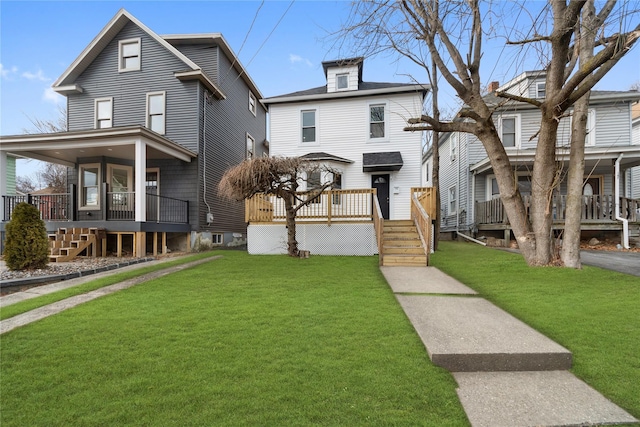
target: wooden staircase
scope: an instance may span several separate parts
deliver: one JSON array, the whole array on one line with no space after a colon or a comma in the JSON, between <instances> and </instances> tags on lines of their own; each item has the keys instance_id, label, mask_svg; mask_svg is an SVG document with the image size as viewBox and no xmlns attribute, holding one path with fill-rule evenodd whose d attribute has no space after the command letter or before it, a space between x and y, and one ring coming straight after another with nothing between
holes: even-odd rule
<instances>
[{"instance_id":1,"label":"wooden staircase","mask_svg":"<svg viewBox=\"0 0 640 427\"><path fill-rule=\"evenodd\" d=\"M382 239L383 243L383 247L382 266L427 266L427 259L423 246L415 225L412 220L385 220Z\"/></svg>"},{"instance_id":2,"label":"wooden staircase","mask_svg":"<svg viewBox=\"0 0 640 427\"><path fill-rule=\"evenodd\" d=\"M55 234L49 234L49 247L50 251L49 262L66 262L71 260L86 250L86 255L95 257L97 252L97 240L98 228L59 228Z\"/></svg>"}]
</instances>

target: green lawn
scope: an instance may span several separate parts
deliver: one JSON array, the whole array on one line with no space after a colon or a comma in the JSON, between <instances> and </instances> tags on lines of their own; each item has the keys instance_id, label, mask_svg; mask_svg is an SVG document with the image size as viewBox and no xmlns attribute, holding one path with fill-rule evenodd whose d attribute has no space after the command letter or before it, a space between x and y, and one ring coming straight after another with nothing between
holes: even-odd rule
<instances>
[{"instance_id":1,"label":"green lawn","mask_svg":"<svg viewBox=\"0 0 640 427\"><path fill-rule=\"evenodd\" d=\"M637 418L640 418L640 278L597 268L585 266L582 270L575 270L545 267L528 268L520 255L487 248L468 243L441 242L439 249L431 258L432 264L477 291L484 297L570 350L574 358L573 372L579 377Z\"/></svg>"},{"instance_id":2,"label":"green lawn","mask_svg":"<svg viewBox=\"0 0 640 427\"><path fill-rule=\"evenodd\" d=\"M432 365L421 342L380 273L376 257L314 257L304 260L278 256L252 256L236 251L222 253L225 257L121 291L2 335L0 348L1 426L68 426L143 425L147 426L280 425L403 425L454 426L468 425L455 393L455 382L448 372Z\"/></svg>"}]
</instances>

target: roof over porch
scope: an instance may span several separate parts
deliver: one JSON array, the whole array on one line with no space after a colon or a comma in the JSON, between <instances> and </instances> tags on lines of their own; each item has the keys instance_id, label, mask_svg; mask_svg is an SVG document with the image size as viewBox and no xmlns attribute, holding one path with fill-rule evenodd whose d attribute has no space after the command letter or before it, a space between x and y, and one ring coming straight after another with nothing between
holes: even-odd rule
<instances>
[{"instance_id":1,"label":"roof over porch","mask_svg":"<svg viewBox=\"0 0 640 427\"><path fill-rule=\"evenodd\" d=\"M0 136L0 151L8 154L60 164L70 167L74 167L79 157L117 156L135 159L136 144L140 142L146 147L146 159L169 159L173 158L188 162L197 157L196 153L142 126L127 126L104 129L98 129L42 134L29 134L10 136Z\"/></svg>"}]
</instances>

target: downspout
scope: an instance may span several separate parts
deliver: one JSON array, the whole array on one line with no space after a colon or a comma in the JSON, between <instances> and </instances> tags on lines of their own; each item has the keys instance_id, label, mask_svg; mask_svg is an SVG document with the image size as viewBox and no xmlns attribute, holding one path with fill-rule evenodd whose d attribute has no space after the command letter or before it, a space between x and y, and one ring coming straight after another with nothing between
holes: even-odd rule
<instances>
[{"instance_id":1,"label":"downspout","mask_svg":"<svg viewBox=\"0 0 640 427\"><path fill-rule=\"evenodd\" d=\"M623 237L622 246L626 249L630 249L629 242L629 234L628 219L621 217L620 212L620 162L623 156L621 152L615 162L615 179L614 183L615 191L614 197L615 199L615 219L621 221L623 224Z\"/></svg>"},{"instance_id":2,"label":"downspout","mask_svg":"<svg viewBox=\"0 0 640 427\"><path fill-rule=\"evenodd\" d=\"M206 171L207 167L206 156L206 111L207 99L209 95L207 90L205 88L203 95L203 200L207 208L206 221L209 226L213 221L213 217L210 206L207 200L207 176Z\"/></svg>"},{"instance_id":3,"label":"downspout","mask_svg":"<svg viewBox=\"0 0 640 427\"><path fill-rule=\"evenodd\" d=\"M456 234L459 234L459 224L460 202L461 198L460 196L461 192L460 183L460 159L462 154L461 145L462 147L460 133L458 133L457 149L458 153L456 157L457 163L457 176L456 193L457 191L456 198L457 198L456 203Z\"/></svg>"}]
</instances>

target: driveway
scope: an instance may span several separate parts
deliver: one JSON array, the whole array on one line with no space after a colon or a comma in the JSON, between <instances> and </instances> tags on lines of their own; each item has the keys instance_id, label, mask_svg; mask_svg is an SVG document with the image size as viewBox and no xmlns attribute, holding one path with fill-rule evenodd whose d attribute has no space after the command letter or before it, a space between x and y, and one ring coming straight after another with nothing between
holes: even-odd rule
<instances>
[{"instance_id":1,"label":"driveway","mask_svg":"<svg viewBox=\"0 0 640 427\"><path fill-rule=\"evenodd\" d=\"M636 252L606 251L585 250L581 250L581 262L586 265L594 266L602 268L616 271L640 277L640 253Z\"/></svg>"}]
</instances>

